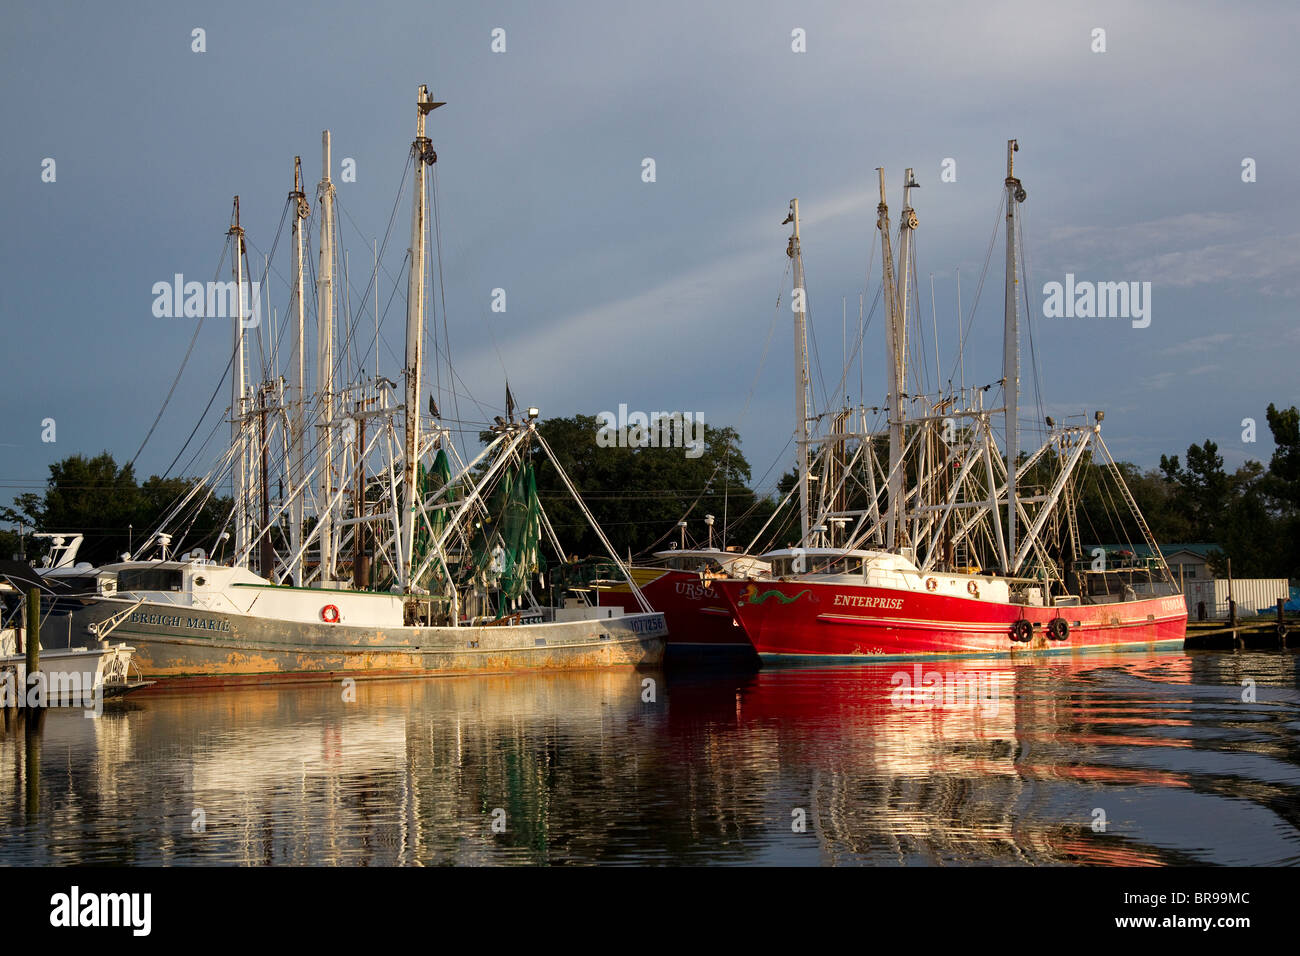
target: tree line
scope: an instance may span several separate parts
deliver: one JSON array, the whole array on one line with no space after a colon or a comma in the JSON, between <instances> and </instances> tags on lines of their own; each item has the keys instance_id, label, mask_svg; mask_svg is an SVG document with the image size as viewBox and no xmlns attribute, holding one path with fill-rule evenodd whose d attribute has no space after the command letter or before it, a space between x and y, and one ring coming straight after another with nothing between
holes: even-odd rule
<instances>
[{"instance_id":1,"label":"tree line","mask_svg":"<svg viewBox=\"0 0 1300 956\"><path fill-rule=\"evenodd\" d=\"M15 497L12 507L0 507L0 521L12 526L0 532L0 556L11 557L23 549L29 558L40 555L47 548L29 539L20 543L20 531L85 535L77 558L97 565L117 560L131 547L138 548L156 528L174 503L194 486L197 479L152 477L140 483L131 464L120 466L108 451L92 457L74 455L49 465L49 475L43 493L28 492ZM189 535L209 548L224 525L231 506L230 499L212 495L195 520Z\"/></svg>"}]
</instances>

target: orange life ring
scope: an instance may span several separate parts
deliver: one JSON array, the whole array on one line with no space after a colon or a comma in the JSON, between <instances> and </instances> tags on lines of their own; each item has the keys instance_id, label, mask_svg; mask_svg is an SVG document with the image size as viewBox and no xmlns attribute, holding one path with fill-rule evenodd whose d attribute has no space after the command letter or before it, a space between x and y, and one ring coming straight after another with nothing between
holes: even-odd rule
<instances>
[{"instance_id":1,"label":"orange life ring","mask_svg":"<svg viewBox=\"0 0 1300 956\"><path fill-rule=\"evenodd\" d=\"M330 623L338 623L340 620L340 612L336 605L329 604L324 606L321 610L320 615L323 622Z\"/></svg>"},{"instance_id":2,"label":"orange life ring","mask_svg":"<svg viewBox=\"0 0 1300 956\"><path fill-rule=\"evenodd\" d=\"M926 587L927 591L933 592L938 588L938 584L937 580L932 577L926 580Z\"/></svg>"},{"instance_id":3,"label":"orange life ring","mask_svg":"<svg viewBox=\"0 0 1300 956\"><path fill-rule=\"evenodd\" d=\"M973 597L978 598L979 596L979 589L977 583L973 580L968 582L967 590Z\"/></svg>"}]
</instances>

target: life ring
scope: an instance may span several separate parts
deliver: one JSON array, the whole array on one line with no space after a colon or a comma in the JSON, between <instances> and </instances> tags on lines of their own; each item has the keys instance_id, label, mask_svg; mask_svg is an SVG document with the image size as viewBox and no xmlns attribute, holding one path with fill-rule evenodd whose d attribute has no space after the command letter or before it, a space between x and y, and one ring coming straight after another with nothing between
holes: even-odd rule
<instances>
[{"instance_id":1,"label":"life ring","mask_svg":"<svg viewBox=\"0 0 1300 956\"><path fill-rule=\"evenodd\" d=\"M1013 641L1020 643L1027 643L1032 639L1033 633L1033 627L1030 621L1022 618L1014 622L1011 628L1010 636Z\"/></svg>"},{"instance_id":2,"label":"life ring","mask_svg":"<svg viewBox=\"0 0 1300 956\"><path fill-rule=\"evenodd\" d=\"M1048 625L1048 636L1050 640L1061 641L1066 641L1069 637L1069 624L1064 618L1058 617L1051 620Z\"/></svg>"},{"instance_id":3,"label":"life ring","mask_svg":"<svg viewBox=\"0 0 1300 956\"><path fill-rule=\"evenodd\" d=\"M938 583L935 578L931 577L926 580L926 587L927 591L933 592L938 588Z\"/></svg>"},{"instance_id":4,"label":"life ring","mask_svg":"<svg viewBox=\"0 0 1300 956\"><path fill-rule=\"evenodd\" d=\"M320 615L323 622L332 624L340 622L340 612L336 605L329 604L324 606L321 610Z\"/></svg>"},{"instance_id":5,"label":"life ring","mask_svg":"<svg viewBox=\"0 0 1300 956\"><path fill-rule=\"evenodd\" d=\"M970 594L975 598L979 598L979 589L977 583L973 580L968 582L967 589Z\"/></svg>"}]
</instances>

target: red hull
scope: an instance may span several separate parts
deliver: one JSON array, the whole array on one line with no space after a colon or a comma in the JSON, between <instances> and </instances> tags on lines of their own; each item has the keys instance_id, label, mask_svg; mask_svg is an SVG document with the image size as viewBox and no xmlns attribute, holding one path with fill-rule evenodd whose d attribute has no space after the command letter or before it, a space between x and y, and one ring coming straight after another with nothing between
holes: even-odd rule
<instances>
[{"instance_id":1,"label":"red hull","mask_svg":"<svg viewBox=\"0 0 1300 956\"><path fill-rule=\"evenodd\" d=\"M637 567L632 569L634 578L653 609L664 614L668 630L667 650L674 651L714 652L731 655L753 655L753 649L743 628L734 623L734 615L724 596L710 583L702 583L699 573L658 568ZM601 604L620 606L630 612L642 611L629 587L623 585L600 593Z\"/></svg>"},{"instance_id":2,"label":"red hull","mask_svg":"<svg viewBox=\"0 0 1300 956\"><path fill-rule=\"evenodd\" d=\"M1021 606L910 591L831 583L728 580L714 583L714 589L725 597L756 651L764 660L808 660L960 655L980 656L1180 643L1185 637L1187 615L1183 597L1176 595L1112 604L1054 608ZM1027 644L1011 640L1011 625L1022 617L1033 624L1033 637ZM1047 638L1047 623L1059 616L1069 624L1069 637L1061 642Z\"/></svg>"}]
</instances>

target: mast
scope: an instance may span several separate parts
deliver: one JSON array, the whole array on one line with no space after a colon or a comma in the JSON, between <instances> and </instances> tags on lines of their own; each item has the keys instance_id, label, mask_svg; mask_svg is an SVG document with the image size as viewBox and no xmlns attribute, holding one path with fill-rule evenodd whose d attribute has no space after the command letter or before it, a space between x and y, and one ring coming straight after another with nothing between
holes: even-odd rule
<instances>
[{"instance_id":1,"label":"mast","mask_svg":"<svg viewBox=\"0 0 1300 956\"><path fill-rule=\"evenodd\" d=\"M899 306L895 284L888 209L883 168L877 168L879 180L878 228L881 234L883 297L886 309L886 348L887 356L890 451L887 490L887 509L888 507L885 547L892 549L898 546L900 535L899 509L902 501L904 474L902 464L903 442L903 392L905 387L904 344L899 326Z\"/></svg>"},{"instance_id":2,"label":"mast","mask_svg":"<svg viewBox=\"0 0 1300 956\"><path fill-rule=\"evenodd\" d=\"M1014 152L1018 151L1018 141L1008 140L1006 190L1006 260L1004 318L1004 361L1003 368L1005 403L1006 456L1007 478L1007 564L1003 573L1011 573L1011 564L1017 551L1017 504L1016 465L1019 453L1018 416L1019 392L1019 338L1018 334L1015 244L1015 204L1025 200L1027 194L1014 174Z\"/></svg>"},{"instance_id":3,"label":"mast","mask_svg":"<svg viewBox=\"0 0 1300 956\"><path fill-rule=\"evenodd\" d=\"M300 157L295 156L294 189L289 198L294 204L292 232L293 237L294 287L295 312L291 320L292 340L290 379L293 391L291 411L291 438L290 493L293 499L290 515L290 553L296 556L290 571L293 586L302 586L302 559L299 552L302 541L305 498L305 468L304 445L306 391L304 272L304 242L301 223L309 216L309 207L302 189Z\"/></svg>"},{"instance_id":4,"label":"mast","mask_svg":"<svg viewBox=\"0 0 1300 956\"><path fill-rule=\"evenodd\" d=\"M897 337L900 356L906 356L907 324L910 301L910 271L913 243L913 232L917 227L918 221L914 211L910 204L910 192L912 188L920 188L915 181L912 168L906 168L905 173L903 208L900 214L899 226L900 230L900 243L898 255L898 304ZM900 416L905 408L905 404L900 404Z\"/></svg>"},{"instance_id":5,"label":"mast","mask_svg":"<svg viewBox=\"0 0 1300 956\"><path fill-rule=\"evenodd\" d=\"M259 574L269 580L274 580L274 543L271 534L268 455L267 402L267 391L271 383L267 383L258 389L257 404L259 426L258 431L260 508L259 541Z\"/></svg>"},{"instance_id":6,"label":"mast","mask_svg":"<svg viewBox=\"0 0 1300 956\"><path fill-rule=\"evenodd\" d=\"M353 512L354 518L361 519L365 513L365 498L366 472L364 455L366 418L358 414L356 418L357 432L355 453L357 464L356 488ZM362 521L358 521L354 528L352 566L353 564L353 586L359 590L367 588L369 584L369 569L366 551L366 524Z\"/></svg>"},{"instance_id":7,"label":"mast","mask_svg":"<svg viewBox=\"0 0 1300 956\"><path fill-rule=\"evenodd\" d=\"M897 409L900 446L905 439L905 418L907 410L906 389L906 362L913 234L919 222L910 203L910 190L917 186L912 168L906 168L905 173L903 204L899 219L900 238L897 273L899 282L895 339L897 355L899 386ZM897 545L901 547L911 539L903 506L902 488L907 484L906 465L899 468L900 496L897 500L899 537ZM923 489L926 464L923 444L920 448L920 459L916 470L918 490Z\"/></svg>"},{"instance_id":8,"label":"mast","mask_svg":"<svg viewBox=\"0 0 1300 956\"><path fill-rule=\"evenodd\" d=\"M796 444L798 460L801 542L806 544L809 531L808 432L808 394L810 376L806 329L806 293L801 252L797 197L791 200L789 215L783 224L793 223L792 232L786 253L793 259L794 303L795 388L796 408Z\"/></svg>"},{"instance_id":9,"label":"mast","mask_svg":"<svg viewBox=\"0 0 1300 956\"><path fill-rule=\"evenodd\" d=\"M248 481L244 407L246 374L246 359L244 343L244 285L243 272L244 232L240 224L239 197L234 196L234 221L227 234L235 239L233 268L235 284L236 313L233 332L232 392L231 407L232 444L237 450L232 468L235 523L235 555L243 555L249 542L249 525L247 507ZM241 557L239 566L246 566L246 559Z\"/></svg>"},{"instance_id":10,"label":"mast","mask_svg":"<svg viewBox=\"0 0 1300 956\"><path fill-rule=\"evenodd\" d=\"M418 502L417 498L420 397L424 314L425 225L426 185L425 166L434 164L437 158L429 138L425 136L426 115L444 103L432 101L426 85L420 85L417 99L417 132L411 148L414 170L412 229L408 286L407 331L403 373L405 378L405 423L403 473L403 510L401 516L401 578L404 591L409 594L413 590L412 566Z\"/></svg>"},{"instance_id":11,"label":"mast","mask_svg":"<svg viewBox=\"0 0 1300 956\"><path fill-rule=\"evenodd\" d=\"M334 391L334 351L333 347L334 295L333 269L335 236L334 229L334 187L331 181L330 134L326 130L322 134L322 176L317 192L320 217L320 246L317 282L318 317L317 368L317 388L319 399L320 450L318 471L319 503L317 532L320 557L320 583L324 584L333 580L334 567L332 518L327 507L333 496L333 456L332 439Z\"/></svg>"}]
</instances>

